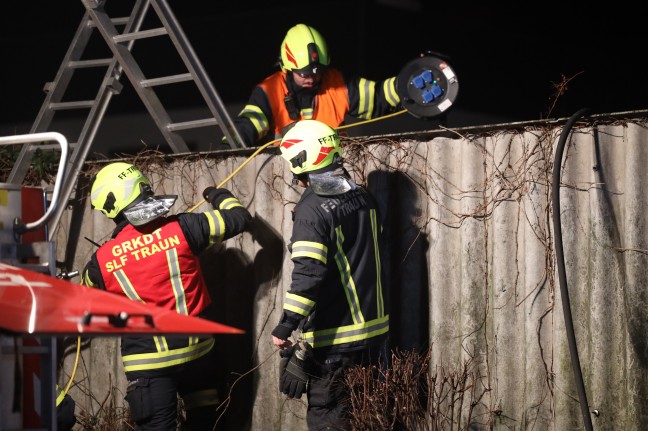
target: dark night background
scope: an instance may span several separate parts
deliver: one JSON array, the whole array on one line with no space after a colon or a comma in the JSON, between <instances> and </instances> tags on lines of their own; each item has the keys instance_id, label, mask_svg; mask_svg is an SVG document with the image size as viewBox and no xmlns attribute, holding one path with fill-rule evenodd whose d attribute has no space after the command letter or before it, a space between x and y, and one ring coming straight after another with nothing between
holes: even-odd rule
<instances>
[{"instance_id":1,"label":"dark night background","mask_svg":"<svg viewBox=\"0 0 648 431\"><path fill-rule=\"evenodd\" d=\"M420 0L383 0L240 2L169 0L170 5L229 111L233 117L246 101L253 86L274 71L280 43L288 28L301 21L318 29L328 42L333 64L345 72L376 80L397 74L405 64L427 50L444 54L457 74L461 86L455 106L443 121L447 127L455 127L565 117L584 107L592 108L597 114L647 109L648 105L648 86L643 67L645 52L644 14L636 2L610 2L604 9L585 2L556 1L538 2L482 2L470 1L436 2ZM0 135L27 133L37 114L44 98L43 85L54 78L85 10L81 2L74 0L3 1L1 32L2 63ZM172 56L137 41L133 51L147 77L165 75L164 69L172 67ZM124 90L110 102L107 117L146 113L144 106L123 76ZM387 119L378 131L390 133L434 128L437 123L418 119L406 114L402 120ZM188 107L193 103L183 91L170 92L165 107ZM129 0L108 0L105 8L127 6L125 16L134 3ZM556 84L569 79L563 95L556 100ZM88 85L94 96L99 84ZM104 139L105 128L100 130L97 139Z\"/></svg>"}]
</instances>

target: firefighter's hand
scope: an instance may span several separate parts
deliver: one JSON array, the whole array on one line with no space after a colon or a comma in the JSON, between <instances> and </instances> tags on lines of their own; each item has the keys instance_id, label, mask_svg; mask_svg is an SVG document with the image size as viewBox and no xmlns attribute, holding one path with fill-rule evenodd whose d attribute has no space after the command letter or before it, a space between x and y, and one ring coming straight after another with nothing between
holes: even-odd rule
<instances>
[{"instance_id":1,"label":"firefighter's hand","mask_svg":"<svg viewBox=\"0 0 648 431\"><path fill-rule=\"evenodd\" d=\"M205 201L211 204L213 208L218 209L220 203L225 199L233 196L231 192L224 188L216 188L212 186L208 186L210 187L205 188L203 192L203 197Z\"/></svg>"},{"instance_id":2,"label":"firefighter's hand","mask_svg":"<svg viewBox=\"0 0 648 431\"><path fill-rule=\"evenodd\" d=\"M280 364L280 391L290 398L300 398L306 390L309 379L306 370L306 366L310 358L310 348L308 344L301 342L289 348L281 351L280 354L282 358Z\"/></svg>"},{"instance_id":3,"label":"firefighter's hand","mask_svg":"<svg viewBox=\"0 0 648 431\"><path fill-rule=\"evenodd\" d=\"M292 344L293 343L289 340L284 340L279 338L275 336L272 337L273 343L274 345L283 349L289 348Z\"/></svg>"}]
</instances>

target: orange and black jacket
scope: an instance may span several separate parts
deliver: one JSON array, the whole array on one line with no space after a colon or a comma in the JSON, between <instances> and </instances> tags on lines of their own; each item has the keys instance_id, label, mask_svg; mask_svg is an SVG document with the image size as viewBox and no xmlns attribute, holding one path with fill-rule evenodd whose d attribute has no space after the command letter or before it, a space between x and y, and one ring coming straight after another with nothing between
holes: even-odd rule
<instances>
[{"instance_id":1,"label":"orange and black jacket","mask_svg":"<svg viewBox=\"0 0 648 431\"><path fill-rule=\"evenodd\" d=\"M127 297L132 300L151 304L186 315L199 316L211 302L199 262L199 254L208 247L239 234L245 230L251 218L250 214L229 191L220 194L213 204L214 209L201 213L183 213L178 215L158 218L142 226L134 226L125 221L118 224L110 239L93 254L82 275L83 284ZM150 377L166 373L172 368L198 358L209 352L215 343L212 337L161 336L147 337L128 336L122 338L122 359L127 378L131 380L141 377Z\"/></svg>"},{"instance_id":2,"label":"orange and black jacket","mask_svg":"<svg viewBox=\"0 0 648 431\"><path fill-rule=\"evenodd\" d=\"M340 70L328 67L324 71L316 93L312 94L308 91L291 91L294 86L291 75L278 71L268 77L254 88L247 104L233 121L246 146L253 146L263 138L276 139L281 137L283 128L298 120L315 119L325 123L334 128L344 124L345 114L361 119L370 119L392 112L401 101L396 91L396 76L382 81L374 81L363 78L346 78ZM291 118L285 100L289 93L297 107L299 118Z\"/></svg>"},{"instance_id":3,"label":"orange and black jacket","mask_svg":"<svg viewBox=\"0 0 648 431\"><path fill-rule=\"evenodd\" d=\"M364 188L358 187L341 195L321 196L315 194L311 188L307 188L294 210L294 225L289 249L294 266L290 288L285 296L282 315L279 323L271 333L278 338L288 339L294 330L301 329L301 337L319 352L340 352L364 349L385 339L389 331L389 292L385 285L384 269L381 262L381 252L384 248L382 229L375 200Z\"/></svg>"}]
</instances>

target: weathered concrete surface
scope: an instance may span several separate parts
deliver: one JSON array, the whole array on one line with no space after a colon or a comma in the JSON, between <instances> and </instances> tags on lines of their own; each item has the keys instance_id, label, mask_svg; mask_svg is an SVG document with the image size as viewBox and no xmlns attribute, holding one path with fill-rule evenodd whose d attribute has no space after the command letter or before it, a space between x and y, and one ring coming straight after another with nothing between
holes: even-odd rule
<instances>
[{"instance_id":1,"label":"weathered concrete surface","mask_svg":"<svg viewBox=\"0 0 648 431\"><path fill-rule=\"evenodd\" d=\"M472 135L345 142L345 154L352 175L377 195L391 244L385 260L391 271L392 347L420 350L430 346L434 365L458 370L468 363L478 390L484 392L471 417L477 429L583 430L567 339L555 262L551 194L553 155L561 127L536 125L517 131ZM560 213L571 309L590 410L598 409L601 415L592 417L596 430L640 430L648 420L647 274L648 132L644 124L630 123L578 128L570 138L563 161ZM305 401L285 400L278 392L277 356L269 334L279 317L283 296L289 286L291 263L286 248L291 232L290 212L299 197L283 159L267 152L255 157L226 183L255 216L254 229L205 254L206 274L214 298L213 319L246 330L243 336L219 336L223 376L230 386L231 401L223 419L235 429L270 430L305 430ZM157 193L181 195L173 211L188 210L200 201L204 187L220 183L246 160L246 156L234 155L224 159L197 157L147 165ZM120 404L125 387L115 340L93 340L91 348L84 348L72 393L88 410L109 395ZM108 238L113 226L101 214L91 212L86 202L79 234L100 243ZM73 229L66 214L56 235L61 260ZM75 254L75 267L81 269L95 247L81 239ZM75 356L69 348L64 370L69 373Z\"/></svg>"}]
</instances>

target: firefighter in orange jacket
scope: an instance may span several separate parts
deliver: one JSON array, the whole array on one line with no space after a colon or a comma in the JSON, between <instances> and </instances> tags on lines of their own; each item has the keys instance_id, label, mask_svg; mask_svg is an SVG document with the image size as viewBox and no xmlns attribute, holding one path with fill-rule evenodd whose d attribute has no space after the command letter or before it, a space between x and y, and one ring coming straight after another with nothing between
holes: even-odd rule
<instances>
[{"instance_id":1,"label":"firefighter in orange jacket","mask_svg":"<svg viewBox=\"0 0 648 431\"><path fill-rule=\"evenodd\" d=\"M330 66L330 57L325 40L317 30L305 24L297 24L288 31L281 45L279 65L281 69L268 77L254 88L247 104L234 121L245 146L252 146L265 138L272 140L281 138L289 126L298 120L311 119L318 120L334 128L344 124L346 114L361 119L370 119L392 112L399 106L400 98L396 90L396 76L379 82L361 78L346 77L341 71Z\"/></svg>"},{"instance_id":2,"label":"firefighter in orange jacket","mask_svg":"<svg viewBox=\"0 0 648 431\"><path fill-rule=\"evenodd\" d=\"M127 297L132 300L153 304L185 315L200 316L211 301L202 273L198 256L205 248L244 232L251 219L251 215L231 192L222 188L207 187L202 195L214 209L201 213L184 213L165 217L178 196L154 196L149 181L135 165L120 162L107 165L98 172L91 188L91 206L113 220L117 225L110 239L93 254L82 275L83 284ZM161 336L122 336L121 355L128 383L126 398L138 430L175 431L177 427L177 395L183 398L187 423L192 430L212 430L217 419L216 408L219 403L216 376L217 365L213 337Z\"/></svg>"}]
</instances>

